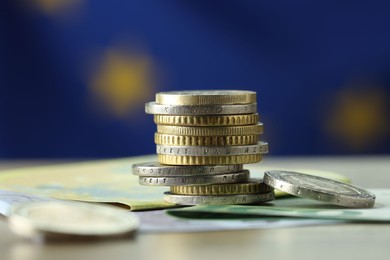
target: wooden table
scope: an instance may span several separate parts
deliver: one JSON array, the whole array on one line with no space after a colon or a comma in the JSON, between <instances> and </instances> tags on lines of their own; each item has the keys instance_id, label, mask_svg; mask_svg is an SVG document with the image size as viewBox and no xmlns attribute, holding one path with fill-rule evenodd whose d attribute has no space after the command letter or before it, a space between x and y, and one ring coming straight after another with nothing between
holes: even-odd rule
<instances>
[{"instance_id":1,"label":"wooden table","mask_svg":"<svg viewBox=\"0 0 390 260\"><path fill-rule=\"evenodd\" d=\"M101 242L76 242L41 244L23 240L11 233L8 229L6 221L3 217L0 221L0 259L72 259L76 260L97 259L113 260L118 259L166 259L173 260L196 259L297 259L368 259L390 259L390 224L344 224L320 226L312 226L261 230L239 231L208 232L198 233L140 234L133 239L105 241ZM289 157L267 158L263 165L276 166L283 168L312 168L333 171L344 174L352 179L354 184L369 188L390 188L390 156L374 157ZM19 166L54 163L41 161L22 162L16 161L0 162L0 168L13 168Z\"/></svg>"}]
</instances>

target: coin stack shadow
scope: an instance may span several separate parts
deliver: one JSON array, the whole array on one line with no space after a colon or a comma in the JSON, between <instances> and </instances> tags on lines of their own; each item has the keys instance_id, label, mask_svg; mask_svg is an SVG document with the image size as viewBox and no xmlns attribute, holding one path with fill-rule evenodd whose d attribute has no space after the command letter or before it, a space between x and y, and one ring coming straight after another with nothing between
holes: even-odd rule
<instances>
[{"instance_id":1,"label":"coin stack shadow","mask_svg":"<svg viewBox=\"0 0 390 260\"><path fill-rule=\"evenodd\" d=\"M265 202L274 199L273 188L263 183L262 179L250 178L249 170L243 170L243 164L261 162L263 154L268 153L268 143L259 140L259 136L263 131L263 124L259 122L259 116L257 112L256 92L248 91L232 91L196 91L162 92L156 94L156 102L148 102L145 107L146 113L153 114L157 129L155 140L159 163L147 163L133 165L133 173L139 176L139 184L145 185L170 186L170 192L165 193L164 200L173 203L185 205L207 204L211 205L232 204L249 204Z\"/></svg>"}]
</instances>

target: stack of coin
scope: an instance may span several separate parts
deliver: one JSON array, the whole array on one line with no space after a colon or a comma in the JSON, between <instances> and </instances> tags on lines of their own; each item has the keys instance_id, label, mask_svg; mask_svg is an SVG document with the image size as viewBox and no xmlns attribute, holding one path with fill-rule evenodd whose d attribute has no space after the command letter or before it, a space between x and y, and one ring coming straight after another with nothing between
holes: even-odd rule
<instances>
[{"instance_id":1,"label":"stack of coin","mask_svg":"<svg viewBox=\"0 0 390 260\"><path fill-rule=\"evenodd\" d=\"M243 164L261 162L263 154L268 153L268 143L259 140L259 136L263 131L263 124L259 122L259 116L257 112L256 92L233 90L229 91L192 91L162 92L156 94L156 101L147 103L145 107L146 113L153 114L157 129L155 136L155 142L157 146L158 163L133 164L133 173L139 176L140 185L151 185L170 186L170 192L165 192L165 201L185 205L208 204L248 204L268 201L274 198L273 188L263 183L262 179L256 179L250 178L249 170L243 170Z\"/></svg>"}]
</instances>

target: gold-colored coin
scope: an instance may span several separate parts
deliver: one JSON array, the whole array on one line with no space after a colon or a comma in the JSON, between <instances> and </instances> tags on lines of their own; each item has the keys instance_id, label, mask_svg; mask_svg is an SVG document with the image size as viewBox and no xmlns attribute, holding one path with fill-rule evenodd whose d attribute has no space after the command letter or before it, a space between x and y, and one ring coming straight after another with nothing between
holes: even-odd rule
<instances>
[{"instance_id":1,"label":"gold-colored coin","mask_svg":"<svg viewBox=\"0 0 390 260\"><path fill-rule=\"evenodd\" d=\"M154 122L157 124L166 125L189 126L229 126L252 125L258 123L259 119L258 113L254 113L256 114L234 115L208 116L199 116L177 115L154 115Z\"/></svg>"},{"instance_id":2,"label":"gold-colored coin","mask_svg":"<svg viewBox=\"0 0 390 260\"><path fill-rule=\"evenodd\" d=\"M162 125L157 125L157 132L161 134L179 135L192 136L229 136L246 135L250 135L261 134L263 131L263 123L259 123L254 125L240 126L215 127L194 127Z\"/></svg>"},{"instance_id":3,"label":"gold-colored coin","mask_svg":"<svg viewBox=\"0 0 390 260\"><path fill-rule=\"evenodd\" d=\"M183 91L165 92L161 92L156 94L156 103L160 104L183 105L195 105L218 104L243 104L256 103L256 92L252 91L234 90L197 90L195 91Z\"/></svg>"},{"instance_id":4,"label":"gold-colored coin","mask_svg":"<svg viewBox=\"0 0 390 260\"><path fill-rule=\"evenodd\" d=\"M195 136L173 135L155 133L155 143L160 145L181 146L235 146L246 145L257 144L259 140L259 135L252 135L230 136Z\"/></svg>"},{"instance_id":5,"label":"gold-colored coin","mask_svg":"<svg viewBox=\"0 0 390 260\"><path fill-rule=\"evenodd\" d=\"M250 179L246 182L242 183L233 183L205 185L183 186L171 186L169 191L173 194L186 195L221 195L242 194L246 194L259 193L270 192L274 190L273 188L265 184L262 179Z\"/></svg>"},{"instance_id":6,"label":"gold-colored coin","mask_svg":"<svg viewBox=\"0 0 390 260\"><path fill-rule=\"evenodd\" d=\"M179 156L163 154L158 154L158 160L161 164L174 165L218 165L239 164L243 164L256 163L262 161L262 154L241 155L221 156Z\"/></svg>"}]
</instances>

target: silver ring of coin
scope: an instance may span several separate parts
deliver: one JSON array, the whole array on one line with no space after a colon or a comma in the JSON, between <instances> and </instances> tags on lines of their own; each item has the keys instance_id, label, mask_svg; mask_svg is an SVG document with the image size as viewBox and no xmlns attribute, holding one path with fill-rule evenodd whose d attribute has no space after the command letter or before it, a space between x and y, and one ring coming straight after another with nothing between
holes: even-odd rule
<instances>
[{"instance_id":1,"label":"silver ring of coin","mask_svg":"<svg viewBox=\"0 0 390 260\"><path fill-rule=\"evenodd\" d=\"M168 105L158 104L155 102L150 102L145 104L145 112L148 114L158 114L181 115L217 115L240 114L251 114L257 112L257 103L246 104L228 105Z\"/></svg>"},{"instance_id":2,"label":"silver ring of coin","mask_svg":"<svg viewBox=\"0 0 390 260\"><path fill-rule=\"evenodd\" d=\"M163 165L157 162L153 162L151 163L146 163L134 164L132 167L132 171L134 175L143 176L158 177L167 176L165 177L174 176L191 176L204 175L211 174L209 175L230 173L238 172L243 170L243 164L231 165L221 165L199 166L183 166Z\"/></svg>"},{"instance_id":3,"label":"silver ring of coin","mask_svg":"<svg viewBox=\"0 0 390 260\"><path fill-rule=\"evenodd\" d=\"M149 186L174 186L197 185L206 185L215 184L230 183L243 182L249 179L249 170L243 170L243 171L235 173L220 174L212 175L187 176L163 177L147 177L139 176L139 184Z\"/></svg>"},{"instance_id":4,"label":"silver ring of coin","mask_svg":"<svg viewBox=\"0 0 390 260\"><path fill-rule=\"evenodd\" d=\"M262 203L274 200L274 193L272 192L253 194L246 194L224 195L198 195L200 196L194 195L179 195L173 194L169 192L164 192L164 200L171 203L183 205L226 205L247 204L251 204Z\"/></svg>"},{"instance_id":5,"label":"silver ring of coin","mask_svg":"<svg viewBox=\"0 0 390 260\"><path fill-rule=\"evenodd\" d=\"M264 154L268 153L268 143L264 142L259 142L254 145L232 146L174 146L156 145L156 152L159 154L164 154L178 156L220 156L241 155L260 154Z\"/></svg>"},{"instance_id":6,"label":"silver ring of coin","mask_svg":"<svg viewBox=\"0 0 390 260\"><path fill-rule=\"evenodd\" d=\"M362 208L368 208L373 207L375 200L375 195L361 188L348 184L321 177L289 171L266 171L263 180L267 185L296 196L312 199L345 207Z\"/></svg>"}]
</instances>

